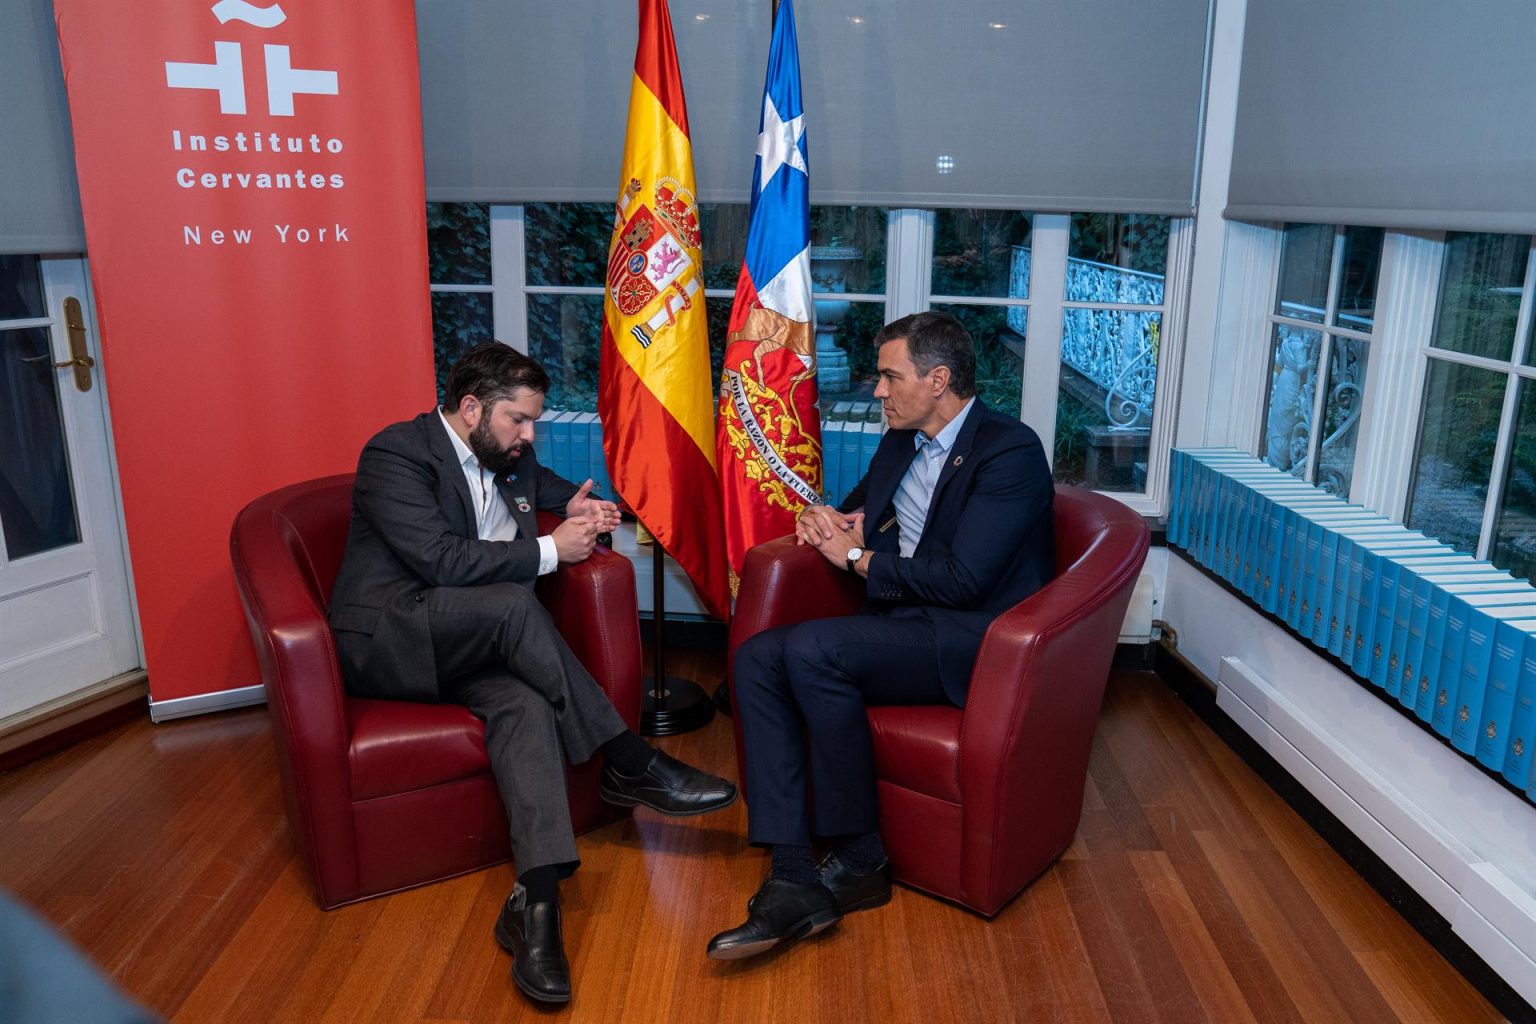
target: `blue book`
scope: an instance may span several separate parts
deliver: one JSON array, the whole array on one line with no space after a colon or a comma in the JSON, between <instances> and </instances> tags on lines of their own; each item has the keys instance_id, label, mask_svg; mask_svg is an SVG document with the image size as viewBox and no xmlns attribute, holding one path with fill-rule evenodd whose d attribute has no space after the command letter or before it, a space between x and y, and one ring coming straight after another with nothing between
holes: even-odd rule
<instances>
[{"instance_id":1,"label":"blue book","mask_svg":"<svg viewBox=\"0 0 1536 1024\"><path fill-rule=\"evenodd\" d=\"M863 440L863 422L850 421L843 423L840 438L840 476L845 495L861 478L860 466Z\"/></svg>"},{"instance_id":2,"label":"blue book","mask_svg":"<svg viewBox=\"0 0 1536 1024\"><path fill-rule=\"evenodd\" d=\"M573 471L573 464L571 440L572 422L578 414L569 410L558 414L550 423L551 447L550 468L569 480Z\"/></svg>"},{"instance_id":3,"label":"blue book","mask_svg":"<svg viewBox=\"0 0 1536 1024\"><path fill-rule=\"evenodd\" d=\"M1408 621L1402 653L1402 668L1395 690L1389 687L1389 691L1397 698L1399 704L1411 710L1415 704L1422 674L1419 670L1423 663L1431 583L1410 571L1400 573L1400 589L1404 580L1412 590L1407 611ZM1427 675L1423 679L1427 686Z\"/></svg>"},{"instance_id":4,"label":"blue book","mask_svg":"<svg viewBox=\"0 0 1536 1024\"><path fill-rule=\"evenodd\" d=\"M1536 741L1536 636L1528 636L1525 642L1511 723L1508 733L1507 750L1502 772L1506 780L1518 788L1525 789L1531 781L1532 746Z\"/></svg>"},{"instance_id":5,"label":"blue book","mask_svg":"<svg viewBox=\"0 0 1536 1024\"><path fill-rule=\"evenodd\" d=\"M1399 586L1400 566L1390 558L1379 558L1367 549L1366 557L1377 562L1377 583L1371 609L1364 615L1362 629L1369 628L1364 645L1369 652L1367 677L1372 684L1382 689L1387 688L1389 667L1394 675L1396 666L1389 660Z\"/></svg>"},{"instance_id":6,"label":"blue book","mask_svg":"<svg viewBox=\"0 0 1536 1024\"><path fill-rule=\"evenodd\" d=\"M1187 523L1187 513L1185 485L1184 479L1188 458L1184 451L1174 447L1170 452L1169 498L1169 516L1166 532L1168 542L1179 547L1184 545L1183 532Z\"/></svg>"},{"instance_id":7,"label":"blue book","mask_svg":"<svg viewBox=\"0 0 1536 1024\"><path fill-rule=\"evenodd\" d=\"M1510 732L1526 641L1536 634L1536 617L1517 620L1500 620L1495 629L1492 656L1480 716L1474 720L1475 756L1480 763L1494 771L1503 771L1510 746Z\"/></svg>"},{"instance_id":8,"label":"blue book","mask_svg":"<svg viewBox=\"0 0 1536 1024\"><path fill-rule=\"evenodd\" d=\"M594 416L589 437L591 471L595 481L595 488L602 496L614 501L616 497L607 468L603 440L602 424L599 417Z\"/></svg>"},{"instance_id":9,"label":"blue book","mask_svg":"<svg viewBox=\"0 0 1536 1024\"><path fill-rule=\"evenodd\" d=\"M599 417L594 413L577 413L571 421L571 473L568 479L579 487L591 476L591 421Z\"/></svg>"},{"instance_id":10,"label":"blue book","mask_svg":"<svg viewBox=\"0 0 1536 1024\"><path fill-rule=\"evenodd\" d=\"M1432 721L1436 705L1449 699L1442 684L1442 666L1447 635L1451 628L1450 615L1450 593L1443 588L1434 587L1430 593L1424 654L1420 668L1421 678L1413 706L1417 717L1424 722ZM1455 626L1457 631L1465 632L1465 616Z\"/></svg>"},{"instance_id":11,"label":"blue book","mask_svg":"<svg viewBox=\"0 0 1536 1024\"><path fill-rule=\"evenodd\" d=\"M841 470L842 430L849 424L835 421L822 424L823 460L823 496L826 504L839 504L846 495L849 488L843 485Z\"/></svg>"},{"instance_id":12,"label":"blue book","mask_svg":"<svg viewBox=\"0 0 1536 1024\"><path fill-rule=\"evenodd\" d=\"M850 482L850 487L855 486L867 474L869 465L882 439L885 428L881 422L864 423L862 438L862 454L857 478Z\"/></svg>"}]
</instances>

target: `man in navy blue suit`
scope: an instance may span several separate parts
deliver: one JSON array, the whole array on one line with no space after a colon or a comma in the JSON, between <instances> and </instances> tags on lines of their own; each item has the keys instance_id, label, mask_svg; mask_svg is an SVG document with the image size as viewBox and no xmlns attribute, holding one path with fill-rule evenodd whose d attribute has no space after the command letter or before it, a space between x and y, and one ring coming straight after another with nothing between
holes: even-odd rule
<instances>
[{"instance_id":1,"label":"man in navy blue suit","mask_svg":"<svg viewBox=\"0 0 1536 1024\"><path fill-rule=\"evenodd\" d=\"M749 904L747 922L712 939L707 952L715 959L741 959L829 927L845 913L890 901L890 869L879 835L873 756L865 708L869 704L964 704L977 651L990 621L1043 586L1053 574L1053 481L1038 436L1014 416L988 410L975 396L975 354L970 336L955 318L928 311L891 322L877 336L880 398L889 426L864 478L837 509L821 505L805 508L796 526L799 543L813 545L833 564L866 580L866 603L858 614L767 630L740 646L734 665L733 686L745 744L750 843L772 849L771 872ZM829 848L819 865L812 857L813 835ZM809 811L808 771L815 811Z\"/></svg>"}]
</instances>

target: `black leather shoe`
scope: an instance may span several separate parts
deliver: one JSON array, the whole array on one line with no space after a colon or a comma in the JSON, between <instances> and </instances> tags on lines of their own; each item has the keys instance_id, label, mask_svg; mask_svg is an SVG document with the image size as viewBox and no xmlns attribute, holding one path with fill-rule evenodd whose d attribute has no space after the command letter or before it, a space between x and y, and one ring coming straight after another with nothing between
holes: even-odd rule
<instances>
[{"instance_id":1,"label":"black leather shoe","mask_svg":"<svg viewBox=\"0 0 1536 1024\"><path fill-rule=\"evenodd\" d=\"M831 892L822 884L806 885L768 878L748 904L748 919L743 925L716 935L708 944L707 955L716 960L733 960L747 958L767 951L782 943L814 935L836 923L842 915Z\"/></svg>"},{"instance_id":2,"label":"black leather shoe","mask_svg":"<svg viewBox=\"0 0 1536 1024\"><path fill-rule=\"evenodd\" d=\"M506 902L495 927L495 935L499 944L514 957L510 978L529 999L545 1003L564 1003L570 1001L571 991L569 965L564 952L559 904L553 901L527 905L525 886L517 884Z\"/></svg>"},{"instance_id":3,"label":"black leather shoe","mask_svg":"<svg viewBox=\"0 0 1536 1024\"><path fill-rule=\"evenodd\" d=\"M833 894L840 912L844 914L885 905L890 902L892 893L891 870L888 858L872 871L865 873L856 872L839 858L835 852L830 852L819 862L818 869L822 883Z\"/></svg>"},{"instance_id":4,"label":"black leather shoe","mask_svg":"<svg viewBox=\"0 0 1536 1024\"><path fill-rule=\"evenodd\" d=\"M731 805L737 799L737 788L733 783L711 775L683 763L660 751L655 752L645 772L638 776L626 776L617 771L611 764L605 765L600 779L600 796L607 802L621 806L644 805L667 815L686 816L711 812Z\"/></svg>"}]
</instances>

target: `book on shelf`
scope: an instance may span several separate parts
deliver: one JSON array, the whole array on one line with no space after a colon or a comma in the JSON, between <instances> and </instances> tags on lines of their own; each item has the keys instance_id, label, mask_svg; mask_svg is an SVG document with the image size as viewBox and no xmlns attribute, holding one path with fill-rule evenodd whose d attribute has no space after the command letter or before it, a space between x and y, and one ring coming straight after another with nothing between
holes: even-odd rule
<instances>
[{"instance_id":1,"label":"book on shelf","mask_svg":"<svg viewBox=\"0 0 1536 1024\"><path fill-rule=\"evenodd\" d=\"M1536 636L1536 616L1519 619L1498 621L1494 631L1492 649L1480 714L1471 719L1475 755L1478 762L1496 773L1504 770L1512 743L1511 733L1521 670L1527 642Z\"/></svg>"},{"instance_id":2,"label":"book on shelf","mask_svg":"<svg viewBox=\"0 0 1536 1024\"><path fill-rule=\"evenodd\" d=\"M1536 636L1526 636L1515 697L1502 772L1505 780L1523 791L1530 785L1532 778L1532 746L1536 741Z\"/></svg>"}]
</instances>

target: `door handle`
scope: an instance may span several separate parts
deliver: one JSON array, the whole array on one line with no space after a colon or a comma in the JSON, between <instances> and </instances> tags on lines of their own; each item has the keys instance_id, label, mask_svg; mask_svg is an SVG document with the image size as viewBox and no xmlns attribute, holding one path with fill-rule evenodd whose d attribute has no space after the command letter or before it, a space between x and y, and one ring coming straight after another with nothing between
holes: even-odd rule
<instances>
[{"instance_id":1,"label":"door handle","mask_svg":"<svg viewBox=\"0 0 1536 1024\"><path fill-rule=\"evenodd\" d=\"M72 368L76 389L81 392L89 392L93 385L92 370L97 363L88 352L81 303L76 297L70 296L65 299L63 306L71 359L53 364L56 369Z\"/></svg>"}]
</instances>

